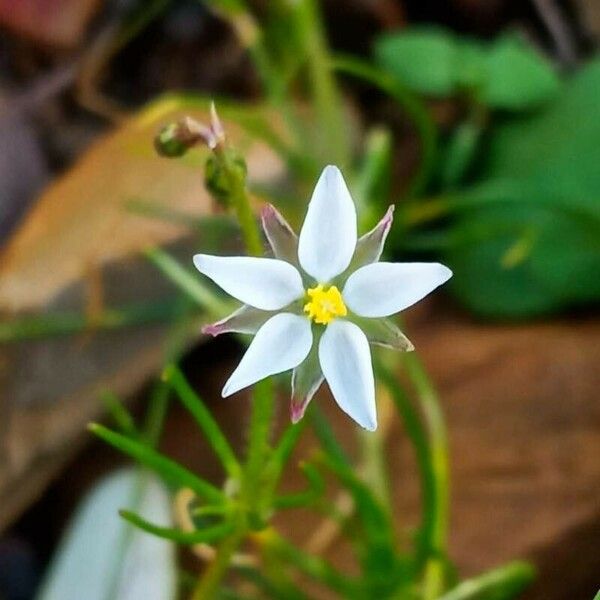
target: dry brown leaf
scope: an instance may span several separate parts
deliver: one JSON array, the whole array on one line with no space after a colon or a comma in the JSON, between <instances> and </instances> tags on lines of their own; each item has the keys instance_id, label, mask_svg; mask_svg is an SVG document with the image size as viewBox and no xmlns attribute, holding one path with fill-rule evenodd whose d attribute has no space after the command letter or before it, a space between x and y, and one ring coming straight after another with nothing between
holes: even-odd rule
<instances>
[{"instance_id":1,"label":"dry brown leaf","mask_svg":"<svg viewBox=\"0 0 600 600\"><path fill-rule=\"evenodd\" d=\"M133 213L125 208L129 201L142 199L162 207L185 211L201 217L211 212L211 199L203 185L201 162L194 160L168 160L157 156L153 151L152 140L160 125L188 113L202 121L207 120L207 113L197 110L182 110L178 98L168 98L153 104L118 130L97 142L67 174L55 182L41 197L0 258L0 310L36 309L45 305L70 283L79 278L92 267L120 259L149 245L170 243L185 233L185 227ZM233 144L244 149L251 178L258 181L276 176L284 168L277 157L265 144L251 140L241 129L225 119L227 133Z\"/></svg>"}]
</instances>

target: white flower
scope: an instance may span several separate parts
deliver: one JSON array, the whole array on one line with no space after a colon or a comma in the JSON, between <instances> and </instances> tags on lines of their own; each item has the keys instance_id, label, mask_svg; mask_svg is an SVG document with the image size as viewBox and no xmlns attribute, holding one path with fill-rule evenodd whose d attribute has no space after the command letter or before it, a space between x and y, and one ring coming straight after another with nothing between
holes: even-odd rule
<instances>
[{"instance_id":1,"label":"white flower","mask_svg":"<svg viewBox=\"0 0 600 600\"><path fill-rule=\"evenodd\" d=\"M226 319L205 327L204 332L215 336L227 332L256 334L238 366L224 386L222 396L226 397L268 376L293 369L292 384L291 419L296 423L303 416L307 406L325 378L340 409L366 429L374 431L377 427L374 380L369 343L410 351L413 345L387 317L413 305L451 277L451 270L439 263L400 263L378 262L393 219L393 206L372 231L357 239L357 211L338 167L328 166L323 171L313 193L299 239L279 213L270 205L262 213L263 229L276 258L220 257L199 254L194 257L195 267L229 294L245 304Z\"/></svg>"}]
</instances>

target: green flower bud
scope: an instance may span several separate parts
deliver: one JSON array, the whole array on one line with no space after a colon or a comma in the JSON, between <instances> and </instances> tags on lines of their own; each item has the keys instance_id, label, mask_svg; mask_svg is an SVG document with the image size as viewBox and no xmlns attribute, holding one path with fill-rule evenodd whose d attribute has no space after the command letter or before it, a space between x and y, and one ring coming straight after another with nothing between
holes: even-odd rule
<instances>
[{"instance_id":1,"label":"green flower bud","mask_svg":"<svg viewBox=\"0 0 600 600\"><path fill-rule=\"evenodd\" d=\"M204 174L205 178L205 186L218 203L226 208L230 208L230 198L232 195L232 190L233 182L239 182L242 186L245 181L247 173L247 168L246 163L242 156L233 149L229 148L225 150L226 156L213 154L209 156L206 162Z\"/></svg>"}]
</instances>

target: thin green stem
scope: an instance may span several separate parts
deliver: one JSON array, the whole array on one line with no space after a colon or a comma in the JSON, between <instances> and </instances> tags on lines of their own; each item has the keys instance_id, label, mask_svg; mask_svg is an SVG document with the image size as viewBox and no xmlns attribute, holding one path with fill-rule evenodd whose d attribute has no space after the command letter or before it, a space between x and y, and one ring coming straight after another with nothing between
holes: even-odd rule
<instances>
[{"instance_id":1,"label":"thin green stem","mask_svg":"<svg viewBox=\"0 0 600 600\"><path fill-rule=\"evenodd\" d=\"M446 566L445 559L448 529L449 499L449 484L448 443L445 423L437 393L424 367L416 353L412 352L405 355L404 360L407 372L416 390L425 421L428 427L431 465L434 477L435 495L435 510L432 515L431 532L431 540L433 556L426 562L423 586L423 594L424 600L436 600L444 590Z\"/></svg>"},{"instance_id":2,"label":"thin green stem","mask_svg":"<svg viewBox=\"0 0 600 600\"><path fill-rule=\"evenodd\" d=\"M314 105L319 125L323 132L319 136L329 144L323 149L328 162L333 161L342 166L349 165L351 152L347 125L344 121L344 115L343 106L331 68L330 56L327 45L323 24L316 0L300 0L297 4L297 27L307 61L307 65Z\"/></svg>"},{"instance_id":3,"label":"thin green stem","mask_svg":"<svg viewBox=\"0 0 600 600\"><path fill-rule=\"evenodd\" d=\"M436 508L436 478L431 459L427 432L424 428L421 417L415 409L407 394L396 379L392 370L380 361L376 361L376 366L378 379L380 379L388 389L404 424L405 429L413 446L421 479L422 499L422 521L420 534L418 540L416 564L420 566L432 555L433 524L435 520Z\"/></svg>"},{"instance_id":4,"label":"thin green stem","mask_svg":"<svg viewBox=\"0 0 600 600\"><path fill-rule=\"evenodd\" d=\"M168 385L161 381L156 383L150 395L149 406L145 416L143 427L143 434L148 444L152 447L157 447L161 436L164 423L168 409L170 391Z\"/></svg>"},{"instance_id":5,"label":"thin green stem","mask_svg":"<svg viewBox=\"0 0 600 600\"><path fill-rule=\"evenodd\" d=\"M361 429L358 434L361 445L362 452L361 454L365 480L369 487L385 509L388 514L392 514L389 484L389 479L386 469L384 457L384 438L377 432L369 432Z\"/></svg>"},{"instance_id":6,"label":"thin green stem","mask_svg":"<svg viewBox=\"0 0 600 600\"><path fill-rule=\"evenodd\" d=\"M150 261L166 276L199 305L201 306L214 317L221 318L226 311L226 303L222 300L193 273L185 268L164 250L154 247L145 250L145 254Z\"/></svg>"},{"instance_id":7,"label":"thin green stem","mask_svg":"<svg viewBox=\"0 0 600 600\"><path fill-rule=\"evenodd\" d=\"M215 558L206 569L199 581L191 597L191 600L211 600L215 597L221 582L227 573L230 567L231 559L245 537L246 532L245 527L240 527L222 542L218 548Z\"/></svg>"},{"instance_id":8,"label":"thin green stem","mask_svg":"<svg viewBox=\"0 0 600 600\"><path fill-rule=\"evenodd\" d=\"M226 176L228 180L230 193L229 200L235 209L238 222L242 230L244 241L248 254L255 256L261 256L264 251L259 230L251 205L249 193L246 184L246 177L240 168L235 165L227 149L216 147L215 153L221 161Z\"/></svg>"},{"instance_id":9,"label":"thin green stem","mask_svg":"<svg viewBox=\"0 0 600 600\"><path fill-rule=\"evenodd\" d=\"M402 107L414 124L421 140L421 161L418 170L414 175L407 192L407 197L413 197L421 195L427 186L435 168L437 149L437 130L433 119L420 99L409 90L400 84L388 74L374 67L368 62L349 56L337 56L332 67L341 72L363 80L384 92L397 101Z\"/></svg>"},{"instance_id":10,"label":"thin green stem","mask_svg":"<svg viewBox=\"0 0 600 600\"><path fill-rule=\"evenodd\" d=\"M244 478L244 489L246 501L251 509L256 511L261 489L261 475L271 450L269 441L271 430L274 405L273 388L272 383L268 378L254 385L252 412L249 431L249 436Z\"/></svg>"}]
</instances>

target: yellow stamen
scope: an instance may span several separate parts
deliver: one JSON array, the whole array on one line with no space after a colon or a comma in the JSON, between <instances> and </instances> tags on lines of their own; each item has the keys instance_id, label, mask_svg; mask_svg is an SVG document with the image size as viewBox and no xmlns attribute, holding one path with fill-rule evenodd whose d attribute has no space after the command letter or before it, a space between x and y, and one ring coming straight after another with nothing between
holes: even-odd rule
<instances>
[{"instance_id":1,"label":"yellow stamen","mask_svg":"<svg viewBox=\"0 0 600 600\"><path fill-rule=\"evenodd\" d=\"M304 310L313 321L318 324L329 324L334 318L347 315L347 309L343 301L342 295L336 286L330 286L326 291L321 283L315 287L307 290L307 295L310 300L304 305Z\"/></svg>"}]
</instances>

